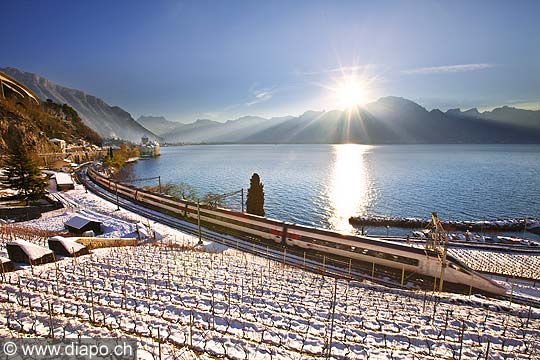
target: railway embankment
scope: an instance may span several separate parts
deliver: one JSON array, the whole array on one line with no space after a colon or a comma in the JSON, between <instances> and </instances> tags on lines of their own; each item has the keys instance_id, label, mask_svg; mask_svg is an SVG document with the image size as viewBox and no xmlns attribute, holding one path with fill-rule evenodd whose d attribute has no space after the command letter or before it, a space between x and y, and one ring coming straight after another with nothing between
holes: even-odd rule
<instances>
[{"instance_id":1,"label":"railway embankment","mask_svg":"<svg viewBox=\"0 0 540 360\"><path fill-rule=\"evenodd\" d=\"M442 225L449 231L503 231L516 232L526 230L533 233L540 234L540 219L501 219L497 220L485 220L477 221L455 220L447 221L441 220ZM394 217L364 216L352 217L348 221L355 226L395 227L406 228L424 228L430 223L429 219L414 218Z\"/></svg>"}]
</instances>

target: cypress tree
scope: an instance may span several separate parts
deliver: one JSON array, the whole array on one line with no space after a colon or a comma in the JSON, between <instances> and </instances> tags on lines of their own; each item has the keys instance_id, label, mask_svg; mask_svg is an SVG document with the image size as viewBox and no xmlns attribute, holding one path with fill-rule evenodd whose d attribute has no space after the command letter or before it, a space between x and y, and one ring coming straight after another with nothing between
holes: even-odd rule
<instances>
[{"instance_id":1,"label":"cypress tree","mask_svg":"<svg viewBox=\"0 0 540 360\"><path fill-rule=\"evenodd\" d=\"M11 188L19 191L19 198L27 200L34 200L38 199L44 195L47 185L47 181L41 176L41 172L36 163L35 159L36 157L28 147L20 143L11 147L10 151L4 163L5 169L5 174L8 179L3 182Z\"/></svg>"},{"instance_id":2,"label":"cypress tree","mask_svg":"<svg viewBox=\"0 0 540 360\"><path fill-rule=\"evenodd\" d=\"M247 213L261 216L265 216L264 207L264 185L260 182L260 178L258 174L254 173L251 178L250 183L250 188L248 189L246 203L246 209Z\"/></svg>"}]
</instances>

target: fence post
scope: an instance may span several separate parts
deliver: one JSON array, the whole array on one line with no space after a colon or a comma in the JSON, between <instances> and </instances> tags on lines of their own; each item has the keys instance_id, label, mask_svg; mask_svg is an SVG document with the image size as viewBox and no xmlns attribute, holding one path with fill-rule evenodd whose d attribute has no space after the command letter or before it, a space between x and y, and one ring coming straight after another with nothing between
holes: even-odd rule
<instances>
[{"instance_id":1,"label":"fence post","mask_svg":"<svg viewBox=\"0 0 540 360\"><path fill-rule=\"evenodd\" d=\"M244 212L244 190L242 187L241 192L241 208L243 214Z\"/></svg>"},{"instance_id":2,"label":"fence post","mask_svg":"<svg viewBox=\"0 0 540 360\"><path fill-rule=\"evenodd\" d=\"M192 340L193 334L192 328L193 324L193 316L192 309L190 309L190 313L189 328L189 334L190 348L194 347L193 346Z\"/></svg>"},{"instance_id":3,"label":"fence post","mask_svg":"<svg viewBox=\"0 0 540 360\"><path fill-rule=\"evenodd\" d=\"M158 359L161 360L162 358L161 343L160 328L158 325L157 329L158 341Z\"/></svg>"},{"instance_id":4,"label":"fence post","mask_svg":"<svg viewBox=\"0 0 540 360\"><path fill-rule=\"evenodd\" d=\"M52 307L50 301L48 301L49 319L50 336L54 339L54 331L53 322L52 311Z\"/></svg>"},{"instance_id":5,"label":"fence post","mask_svg":"<svg viewBox=\"0 0 540 360\"><path fill-rule=\"evenodd\" d=\"M335 278L335 283L333 296L332 309L331 325L330 330L330 335L328 343L327 359L330 359L331 355L332 348L333 334L334 324L335 312L337 293L337 278Z\"/></svg>"},{"instance_id":6,"label":"fence post","mask_svg":"<svg viewBox=\"0 0 540 360\"><path fill-rule=\"evenodd\" d=\"M459 360L461 360L462 356L463 341L464 336L465 324L464 320L462 320L462 323L460 335L460 345L459 356Z\"/></svg>"}]
</instances>

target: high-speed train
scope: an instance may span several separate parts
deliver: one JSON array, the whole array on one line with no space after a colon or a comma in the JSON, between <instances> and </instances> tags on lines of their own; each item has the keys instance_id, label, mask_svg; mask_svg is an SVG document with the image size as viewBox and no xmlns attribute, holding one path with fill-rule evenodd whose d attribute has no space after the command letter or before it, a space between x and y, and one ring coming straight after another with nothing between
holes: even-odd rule
<instances>
[{"instance_id":1,"label":"high-speed train","mask_svg":"<svg viewBox=\"0 0 540 360\"><path fill-rule=\"evenodd\" d=\"M271 240L275 242L358 260L366 262L437 278L441 275L441 262L437 253L433 251L399 244L388 241L362 236L347 235L327 230L298 225L225 209L199 205L201 223L216 225L249 236ZM198 209L196 203L176 199L167 195L152 193L136 187L112 181L92 168L88 168L87 175L100 186L116 193L120 196L176 216L198 220ZM447 255L447 266L444 272L444 281L469 286L491 293L501 295L505 293L506 289L490 279L474 271L454 257Z\"/></svg>"}]
</instances>

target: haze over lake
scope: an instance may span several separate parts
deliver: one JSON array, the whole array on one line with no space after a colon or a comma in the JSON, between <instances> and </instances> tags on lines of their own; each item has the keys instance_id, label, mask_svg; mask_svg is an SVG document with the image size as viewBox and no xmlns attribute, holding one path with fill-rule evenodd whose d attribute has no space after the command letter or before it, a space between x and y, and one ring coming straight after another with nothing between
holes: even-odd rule
<instances>
[{"instance_id":1,"label":"haze over lake","mask_svg":"<svg viewBox=\"0 0 540 360\"><path fill-rule=\"evenodd\" d=\"M201 197L207 192L226 193L248 187L252 172L258 172L264 185L267 217L286 221L349 232L355 231L348 223L348 218L355 215L410 216L427 218L431 211L437 211L441 218L481 220L499 218L532 217L540 214L540 145L391 145L373 146L349 144L345 145L207 145L172 147L163 148L161 157L132 164L135 177L142 178L160 175L163 182L185 182L195 187ZM240 197L236 196L227 203L229 207L240 209Z\"/></svg>"}]
</instances>

